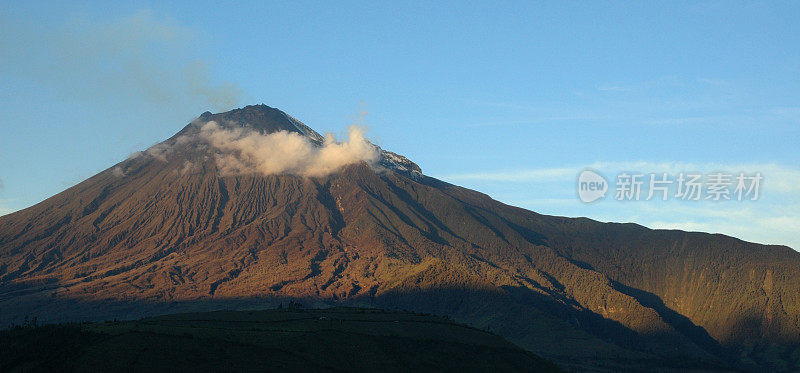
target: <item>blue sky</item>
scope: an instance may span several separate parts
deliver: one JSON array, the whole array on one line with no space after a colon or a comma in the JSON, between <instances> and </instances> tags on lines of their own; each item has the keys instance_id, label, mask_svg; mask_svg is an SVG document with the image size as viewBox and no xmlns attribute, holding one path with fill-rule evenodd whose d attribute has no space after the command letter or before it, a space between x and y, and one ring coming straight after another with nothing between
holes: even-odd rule
<instances>
[{"instance_id":1,"label":"blue sky","mask_svg":"<svg viewBox=\"0 0 800 373\"><path fill-rule=\"evenodd\" d=\"M654 227L721 232L757 242L786 244L800 249L800 21L800 2L439 2L243 3L197 2L130 2L118 5L105 2L30 2L0 3L0 172L0 214L28 207L169 136L205 110L218 111L259 102L278 107L321 132L341 133L364 104L370 139L417 162L426 174L482 191L503 202L550 214L591 217L605 221L631 221ZM615 201L612 197L587 205L576 199L576 174L589 166L613 181L618 172L762 172L762 198L757 201Z\"/></svg>"}]
</instances>

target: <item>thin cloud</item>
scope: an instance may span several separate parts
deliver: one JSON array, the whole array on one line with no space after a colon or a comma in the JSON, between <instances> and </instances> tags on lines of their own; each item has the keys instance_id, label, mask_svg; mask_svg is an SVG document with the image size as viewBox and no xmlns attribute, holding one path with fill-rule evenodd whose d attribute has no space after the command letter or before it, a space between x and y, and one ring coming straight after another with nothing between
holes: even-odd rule
<instances>
[{"instance_id":1,"label":"thin cloud","mask_svg":"<svg viewBox=\"0 0 800 373\"><path fill-rule=\"evenodd\" d=\"M7 200L0 199L0 216L7 214L8 214L15 211L14 209L7 207L6 202L7 204ZM4 185L2 179L0 179L0 195L4 194L3 193Z\"/></svg>"},{"instance_id":2,"label":"thin cloud","mask_svg":"<svg viewBox=\"0 0 800 373\"><path fill-rule=\"evenodd\" d=\"M765 244L780 244L788 246L796 250L800 250L800 239L796 234L797 227L800 226L800 216L784 216L772 217L755 214L745 219L727 219L712 221L682 220L660 220L642 223L646 226L657 229L678 229L688 231L695 231L711 233L718 233L736 237L747 241Z\"/></svg>"},{"instance_id":3,"label":"thin cloud","mask_svg":"<svg viewBox=\"0 0 800 373\"><path fill-rule=\"evenodd\" d=\"M765 188L775 192L783 194L800 193L800 168L770 163L708 163L630 161L632 162L596 162L584 165L578 165L563 167L479 172L436 175L441 179L454 182L467 181L541 182L566 181L574 181L580 171L586 168L597 170L607 177L611 177L621 171L649 173L661 173L676 174L682 172L707 172L724 171L733 173L742 172L760 172L764 177L769 179L765 184Z\"/></svg>"},{"instance_id":4,"label":"thin cloud","mask_svg":"<svg viewBox=\"0 0 800 373\"><path fill-rule=\"evenodd\" d=\"M443 180L470 185L477 183L496 183L499 193L498 198L504 202L544 213L571 216L584 216L603 221L622 222L632 222L653 228L677 229L725 234L752 242L786 245L795 249L800 249L800 235L796 232L800 222L800 168L792 166L769 163L710 163L632 161L628 162L595 162L590 164L561 167L443 175L437 176ZM619 172L664 173L674 176L681 172L698 172L704 174L712 172L727 172L735 175L739 172L753 173L760 172L764 178L761 186L760 197L757 201L728 201L716 203L708 201L682 201L673 199L666 201L615 201L612 193L605 200L589 205L581 203L575 194L577 176L585 167L598 171L613 185Z\"/></svg>"},{"instance_id":5,"label":"thin cloud","mask_svg":"<svg viewBox=\"0 0 800 373\"><path fill-rule=\"evenodd\" d=\"M198 104L220 111L234 107L240 101L241 91L237 85L229 82L215 82L210 73L211 62L201 58L196 33L167 17L159 17L147 9L131 16L101 21L78 19L59 25L44 26L13 20L6 22L0 42L4 51L0 67L8 73L38 83L72 99L81 99L95 103L99 102L123 105L138 105L159 110L195 110Z\"/></svg>"},{"instance_id":6,"label":"thin cloud","mask_svg":"<svg viewBox=\"0 0 800 373\"><path fill-rule=\"evenodd\" d=\"M15 210L13 210L9 208L4 205L5 200L0 200L0 216L13 212ZM0 194L1 196L4 188L4 185L2 179L0 179Z\"/></svg>"},{"instance_id":7,"label":"thin cloud","mask_svg":"<svg viewBox=\"0 0 800 373\"><path fill-rule=\"evenodd\" d=\"M510 171L488 172L449 174L437 176L439 178L448 181L497 181L520 182L529 182L534 181L538 182L566 180L570 178L574 178L576 174L575 168L556 168L534 169Z\"/></svg>"}]
</instances>

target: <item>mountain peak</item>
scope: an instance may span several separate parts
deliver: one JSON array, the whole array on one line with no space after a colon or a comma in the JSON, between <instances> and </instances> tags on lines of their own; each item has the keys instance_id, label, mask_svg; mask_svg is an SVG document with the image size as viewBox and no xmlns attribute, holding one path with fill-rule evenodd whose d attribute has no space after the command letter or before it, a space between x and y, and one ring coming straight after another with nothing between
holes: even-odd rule
<instances>
[{"instance_id":1,"label":"mountain peak","mask_svg":"<svg viewBox=\"0 0 800 373\"><path fill-rule=\"evenodd\" d=\"M206 123L213 121L221 127L229 129L242 128L255 131L264 134L268 134L281 131L293 132L305 136L314 144L320 146L324 143L325 137L290 115L278 109L262 104L256 105L249 105L221 113L212 113L207 111L202 114L194 121L187 126L170 140L174 142L182 135L197 134ZM378 152L379 156L378 165L391 170L405 174L416 179L422 176L421 168L412 161L402 155L385 150L374 144L370 143Z\"/></svg>"},{"instance_id":2,"label":"mountain peak","mask_svg":"<svg viewBox=\"0 0 800 373\"><path fill-rule=\"evenodd\" d=\"M273 108L264 104L258 105L251 105L221 113L214 114L207 111L200 115L196 123L201 125L210 121L214 121L221 126L229 128L240 127L250 129L265 134L282 131L293 132L298 133L307 137L315 143L320 144L324 141L324 137L295 118L276 108Z\"/></svg>"}]
</instances>

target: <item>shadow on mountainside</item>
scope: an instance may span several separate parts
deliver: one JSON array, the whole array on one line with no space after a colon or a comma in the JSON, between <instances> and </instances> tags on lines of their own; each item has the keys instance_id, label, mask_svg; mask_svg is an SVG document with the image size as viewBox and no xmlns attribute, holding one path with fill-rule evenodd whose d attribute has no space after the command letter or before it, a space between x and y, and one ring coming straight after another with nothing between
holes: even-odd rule
<instances>
[{"instance_id":1,"label":"shadow on mountainside","mask_svg":"<svg viewBox=\"0 0 800 373\"><path fill-rule=\"evenodd\" d=\"M359 308L304 309L293 303L279 309L255 311L227 311L173 314L129 321L112 321L38 326L35 322L0 332L0 371L170 371L194 371L357 372L451 371L554 372L560 371L554 364L514 345L495 334L462 325L439 317L415 313Z\"/></svg>"},{"instance_id":2,"label":"shadow on mountainside","mask_svg":"<svg viewBox=\"0 0 800 373\"><path fill-rule=\"evenodd\" d=\"M586 309L579 309L573 304L561 303L550 297L522 287L506 287L501 289L477 290L473 289L445 288L390 291L373 297L359 296L337 301L328 299L284 297L212 298L178 301L72 299L34 294L19 296L9 299L6 292L0 291L0 325L5 326L35 317L41 322L69 322L78 321L129 320L158 315L188 312L203 312L221 310L253 310L277 308L282 305L301 304L308 307L357 306L428 313L442 316L473 327L494 332L524 348L570 369L590 369L633 370L656 367L667 369L731 369L734 364L742 364L719 352L723 349L714 342L703 342L707 334L687 320L681 319L663 306L660 311L673 318L678 330L696 334L692 336L657 335L642 335ZM637 292L637 296L652 302L659 301ZM624 289L635 294L635 289Z\"/></svg>"}]
</instances>

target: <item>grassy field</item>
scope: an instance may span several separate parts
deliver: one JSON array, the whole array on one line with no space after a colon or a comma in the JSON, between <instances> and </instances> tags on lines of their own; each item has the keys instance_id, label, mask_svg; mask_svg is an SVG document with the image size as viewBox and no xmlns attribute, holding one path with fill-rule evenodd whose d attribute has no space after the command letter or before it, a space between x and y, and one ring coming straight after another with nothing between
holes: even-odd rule
<instances>
[{"instance_id":1,"label":"grassy field","mask_svg":"<svg viewBox=\"0 0 800 373\"><path fill-rule=\"evenodd\" d=\"M354 308L333 308L329 309L286 309L255 311L225 311L177 314L127 321L18 327L0 332L0 371L283 371L496 371L558 371L555 366L491 333L461 325L439 317L412 313Z\"/></svg>"}]
</instances>

